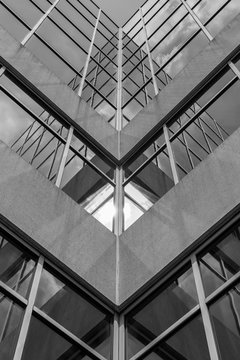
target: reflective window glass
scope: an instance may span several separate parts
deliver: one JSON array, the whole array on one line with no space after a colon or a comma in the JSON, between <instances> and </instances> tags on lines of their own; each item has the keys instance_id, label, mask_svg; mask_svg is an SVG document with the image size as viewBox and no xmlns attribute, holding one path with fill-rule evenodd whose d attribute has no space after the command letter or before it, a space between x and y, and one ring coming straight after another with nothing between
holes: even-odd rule
<instances>
[{"instance_id":1,"label":"reflective window glass","mask_svg":"<svg viewBox=\"0 0 240 360\"><path fill-rule=\"evenodd\" d=\"M189 311L196 305L198 301L192 271L190 268L180 276L166 288L160 292L159 290L153 299L131 313L127 317L127 332L128 356L130 357L150 342Z\"/></svg>"},{"instance_id":2,"label":"reflective window glass","mask_svg":"<svg viewBox=\"0 0 240 360\"><path fill-rule=\"evenodd\" d=\"M5 360L12 360L14 355L15 348L19 333L23 311L21 307L16 304L11 300L4 295L5 294L0 293L0 359ZM1 264L1 259L0 262Z\"/></svg>"},{"instance_id":3,"label":"reflective window glass","mask_svg":"<svg viewBox=\"0 0 240 360\"><path fill-rule=\"evenodd\" d=\"M90 355L85 352L85 350L72 343L43 323L37 319L33 317L31 320L30 327L28 333L27 338L22 357L22 360L28 360L32 359L37 360L58 360L62 359L75 360L88 360L93 359Z\"/></svg>"},{"instance_id":4,"label":"reflective window glass","mask_svg":"<svg viewBox=\"0 0 240 360\"><path fill-rule=\"evenodd\" d=\"M221 356L221 360L238 360L240 352L240 288L240 284L238 284L230 291L214 304L209 309L213 326Z\"/></svg>"},{"instance_id":5,"label":"reflective window glass","mask_svg":"<svg viewBox=\"0 0 240 360\"><path fill-rule=\"evenodd\" d=\"M110 332L111 328L111 320L109 314L105 313L87 300L81 295L63 281L52 274L48 270L43 269L36 299L36 306L49 316L58 322L89 345L94 348L108 358L110 357L110 350L111 336Z\"/></svg>"},{"instance_id":6,"label":"reflective window glass","mask_svg":"<svg viewBox=\"0 0 240 360\"><path fill-rule=\"evenodd\" d=\"M29 290L31 285L35 267L35 261L31 259L28 253L22 251L11 243L0 234L0 280L13 289L25 297L29 294Z\"/></svg>"},{"instance_id":7,"label":"reflective window glass","mask_svg":"<svg viewBox=\"0 0 240 360\"><path fill-rule=\"evenodd\" d=\"M186 325L172 336L165 341L160 343L151 353L143 358L141 359L148 360L210 360L206 339L201 318L197 317Z\"/></svg>"},{"instance_id":8,"label":"reflective window glass","mask_svg":"<svg viewBox=\"0 0 240 360\"><path fill-rule=\"evenodd\" d=\"M239 230L237 229L226 236L223 240L216 244L212 245L204 255L199 260L205 292L206 297L210 294L234 275L240 270L240 243Z\"/></svg>"}]
</instances>

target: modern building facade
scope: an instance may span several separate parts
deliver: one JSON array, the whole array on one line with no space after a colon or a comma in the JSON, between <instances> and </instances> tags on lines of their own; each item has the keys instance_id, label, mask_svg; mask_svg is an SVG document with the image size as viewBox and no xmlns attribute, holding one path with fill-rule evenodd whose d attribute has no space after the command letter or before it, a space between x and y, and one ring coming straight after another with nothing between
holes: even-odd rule
<instances>
[{"instance_id":1,"label":"modern building facade","mask_svg":"<svg viewBox=\"0 0 240 360\"><path fill-rule=\"evenodd\" d=\"M75 359L122 360L234 360L239 358L240 346L240 53L240 0L147 0L123 26L119 26L91 0L0 0L0 260L0 360L71 360Z\"/></svg>"}]
</instances>

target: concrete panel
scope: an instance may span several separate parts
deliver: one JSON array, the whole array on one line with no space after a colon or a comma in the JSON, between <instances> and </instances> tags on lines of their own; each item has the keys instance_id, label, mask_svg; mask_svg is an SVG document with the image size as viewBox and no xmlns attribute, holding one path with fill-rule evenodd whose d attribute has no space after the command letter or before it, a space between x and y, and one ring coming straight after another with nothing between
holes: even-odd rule
<instances>
[{"instance_id":1,"label":"concrete panel","mask_svg":"<svg viewBox=\"0 0 240 360\"><path fill-rule=\"evenodd\" d=\"M109 156L118 157L117 148L117 131L110 125L93 109L82 99L79 98L76 93L67 86L29 51L10 35L0 26L0 61L5 65L10 68L14 74L42 97L56 109L59 113L70 121L77 123L83 135L87 136L92 142L98 145L102 150L107 152Z\"/></svg>"},{"instance_id":2,"label":"concrete panel","mask_svg":"<svg viewBox=\"0 0 240 360\"><path fill-rule=\"evenodd\" d=\"M182 103L191 98L196 91L201 88L202 84L221 63L235 50L240 48L239 42L240 20L240 13L224 30L217 35L215 39L188 64L150 103L143 109L136 116L121 132L120 154L121 158L126 157L129 152L132 153L141 143L145 143L146 139L153 135L156 131L162 127L162 124L172 117L181 107Z\"/></svg>"},{"instance_id":3,"label":"concrete panel","mask_svg":"<svg viewBox=\"0 0 240 360\"><path fill-rule=\"evenodd\" d=\"M210 155L155 204L152 208L126 231L120 236L120 304L126 300L161 271L172 261L209 230L215 224L240 204L240 128Z\"/></svg>"},{"instance_id":4,"label":"concrete panel","mask_svg":"<svg viewBox=\"0 0 240 360\"><path fill-rule=\"evenodd\" d=\"M115 236L64 193L52 184L48 180L16 154L7 147L4 143L0 142L0 214L6 218L32 239L32 243L46 253L75 273L77 278L83 279L109 300L115 302L115 287L116 261Z\"/></svg>"}]
</instances>

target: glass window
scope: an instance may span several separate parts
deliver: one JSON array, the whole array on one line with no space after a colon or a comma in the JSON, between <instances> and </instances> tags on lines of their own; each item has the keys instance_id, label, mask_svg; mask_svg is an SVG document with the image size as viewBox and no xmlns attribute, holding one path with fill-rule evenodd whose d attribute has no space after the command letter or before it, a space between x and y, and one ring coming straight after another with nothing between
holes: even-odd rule
<instances>
[{"instance_id":1,"label":"glass window","mask_svg":"<svg viewBox=\"0 0 240 360\"><path fill-rule=\"evenodd\" d=\"M223 5L223 8L217 15L213 20L211 20L207 27L212 36L216 36L227 24L231 22L231 21L240 11L240 4L239 0L235 0L229 1L224 0L218 1L220 0L216 1L209 1L207 2L211 5L209 7L212 13L211 6L215 11L218 9Z\"/></svg>"},{"instance_id":2,"label":"glass window","mask_svg":"<svg viewBox=\"0 0 240 360\"><path fill-rule=\"evenodd\" d=\"M143 358L145 360L181 360L210 360L206 339L201 318L197 317L186 325L172 336L165 341L160 343L150 354Z\"/></svg>"},{"instance_id":3,"label":"glass window","mask_svg":"<svg viewBox=\"0 0 240 360\"><path fill-rule=\"evenodd\" d=\"M35 265L35 261L31 259L28 253L23 251L16 247L10 242L2 235L0 235L0 280L24 297L28 296L32 280L34 273Z\"/></svg>"},{"instance_id":4,"label":"glass window","mask_svg":"<svg viewBox=\"0 0 240 360\"><path fill-rule=\"evenodd\" d=\"M32 359L37 360L57 360L64 359L79 360L77 359L87 360L94 359L90 356L81 348L67 340L65 338L37 319L33 317L31 320L30 327L28 333L27 338L22 357L22 360L28 360Z\"/></svg>"},{"instance_id":5,"label":"glass window","mask_svg":"<svg viewBox=\"0 0 240 360\"><path fill-rule=\"evenodd\" d=\"M192 270L190 267L189 269L180 276L166 288L158 292L153 299L128 315L127 320L127 334L128 354L129 358L150 342L173 324L195 306L198 302Z\"/></svg>"},{"instance_id":6,"label":"glass window","mask_svg":"<svg viewBox=\"0 0 240 360\"><path fill-rule=\"evenodd\" d=\"M111 328L111 320L109 314L96 307L93 303L90 302L59 278L50 273L47 269L43 269L36 299L36 306L40 308L45 313L81 339L96 350L100 352L103 356L110 357L111 336L110 332Z\"/></svg>"},{"instance_id":7,"label":"glass window","mask_svg":"<svg viewBox=\"0 0 240 360\"><path fill-rule=\"evenodd\" d=\"M230 291L214 304L210 308L211 318L215 333L222 360L229 360L227 359L235 360L239 359L240 349L240 288L239 284Z\"/></svg>"},{"instance_id":8,"label":"glass window","mask_svg":"<svg viewBox=\"0 0 240 360\"><path fill-rule=\"evenodd\" d=\"M239 232L238 228L222 239L219 243L212 245L204 255L202 255L199 261L206 297L210 294L234 275L240 270L240 241Z\"/></svg>"},{"instance_id":9,"label":"glass window","mask_svg":"<svg viewBox=\"0 0 240 360\"><path fill-rule=\"evenodd\" d=\"M12 360L13 358L16 344L19 333L23 311L20 306L16 304L11 300L4 295L5 294L0 293L0 358L4 360ZM0 262L1 264L1 259Z\"/></svg>"}]
</instances>

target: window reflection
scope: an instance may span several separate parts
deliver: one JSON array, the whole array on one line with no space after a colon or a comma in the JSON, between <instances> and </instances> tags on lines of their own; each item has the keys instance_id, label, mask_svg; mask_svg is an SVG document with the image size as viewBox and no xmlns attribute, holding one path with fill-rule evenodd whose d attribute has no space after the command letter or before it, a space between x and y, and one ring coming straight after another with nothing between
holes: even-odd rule
<instances>
[{"instance_id":1,"label":"window reflection","mask_svg":"<svg viewBox=\"0 0 240 360\"><path fill-rule=\"evenodd\" d=\"M0 293L0 358L6 360L12 360L14 354L15 348L19 333L20 327L23 311L20 306L16 304L11 300L4 295L5 294Z\"/></svg>"},{"instance_id":2,"label":"window reflection","mask_svg":"<svg viewBox=\"0 0 240 360\"><path fill-rule=\"evenodd\" d=\"M201 318L197 317L186 325L175 334L165 341L159 344L150 354L143 358L145 360L206 360L210 360L206 339Z\"/></svg>"},{"instance_id":3,"label":"window reflection","mask_svg":"<svg viewBox=\"0 0 240 360\"><path fill-rule=\"evenodd\" d=\"M90 360L94 359L88 355L84 350L66 340L66 339L37 319L33 317L31 321L26 342L23 353L22 360L27 360L31 359L38 360L58 360L62 359L67 360Z\"/></svg>"},{"instance_id":4,"label":"window reflection","mask_svg":"<svg viewBox=\"0 0 240 360\"><path fill-rule=\"evenodd\" d=\"M127 320L128 348L128 354L129 358L159 335L170 326L184 315L196 305L198 301L192 271L193 270L189 269L168 286L165 290L159 291L157 295L149 302L149 301L138 309L128 315Z\"/></svg>"},{"instance_id":5,"label":"window reflection","mask_svg":"<svg viewBox=\"0 0 240 360\"><path fill-rule=\"evenodd\" d=\"M205 292L206 296L210 294L234 275L240 270L240 243L239 230L237 229L225 237L222 241L217 244L211 246L207 253L200 257L200 267L202 275Z\"/></svg>"},{"instance_id":6,"label":"window reflection","mask_svg":"<svg viewBox=\"0 0 240 360\"><path fill-rule=\"evenodd\" d=\"M93 304L88 301L82 296L64 282L49 272L48 270L44 269L42 273L36 300L36 306L52 318L58 322L89 345L94 348L108 358L110 357L110 342L111 320L109 314L105 313L99 309Z\"/></svg>"},{"instance_id":7,"label":"window reflection","mask_svg":"<svg viewBox=\"0 0 240 360\"><path fill-rule=\"evenodd\" d=\"M240 347L240 283L209 308L210 312L213 326L214 326L215 333L222 360L229 360L227 359L235 360L239 359Z\"/></svg>"},{"instance_id":8,"label":"window reflection","mask_svg":"<svg viewBox=\"0 0 240 360\"><path fill-rule=\"evenodd\" d=\"M0 234L0 280L13 289L25 297L29 294L29 290L34 273L35 263L29 256L27 253L23 253L21 250L16 247L2 236Z\"/></svg>"}]
</instances>

